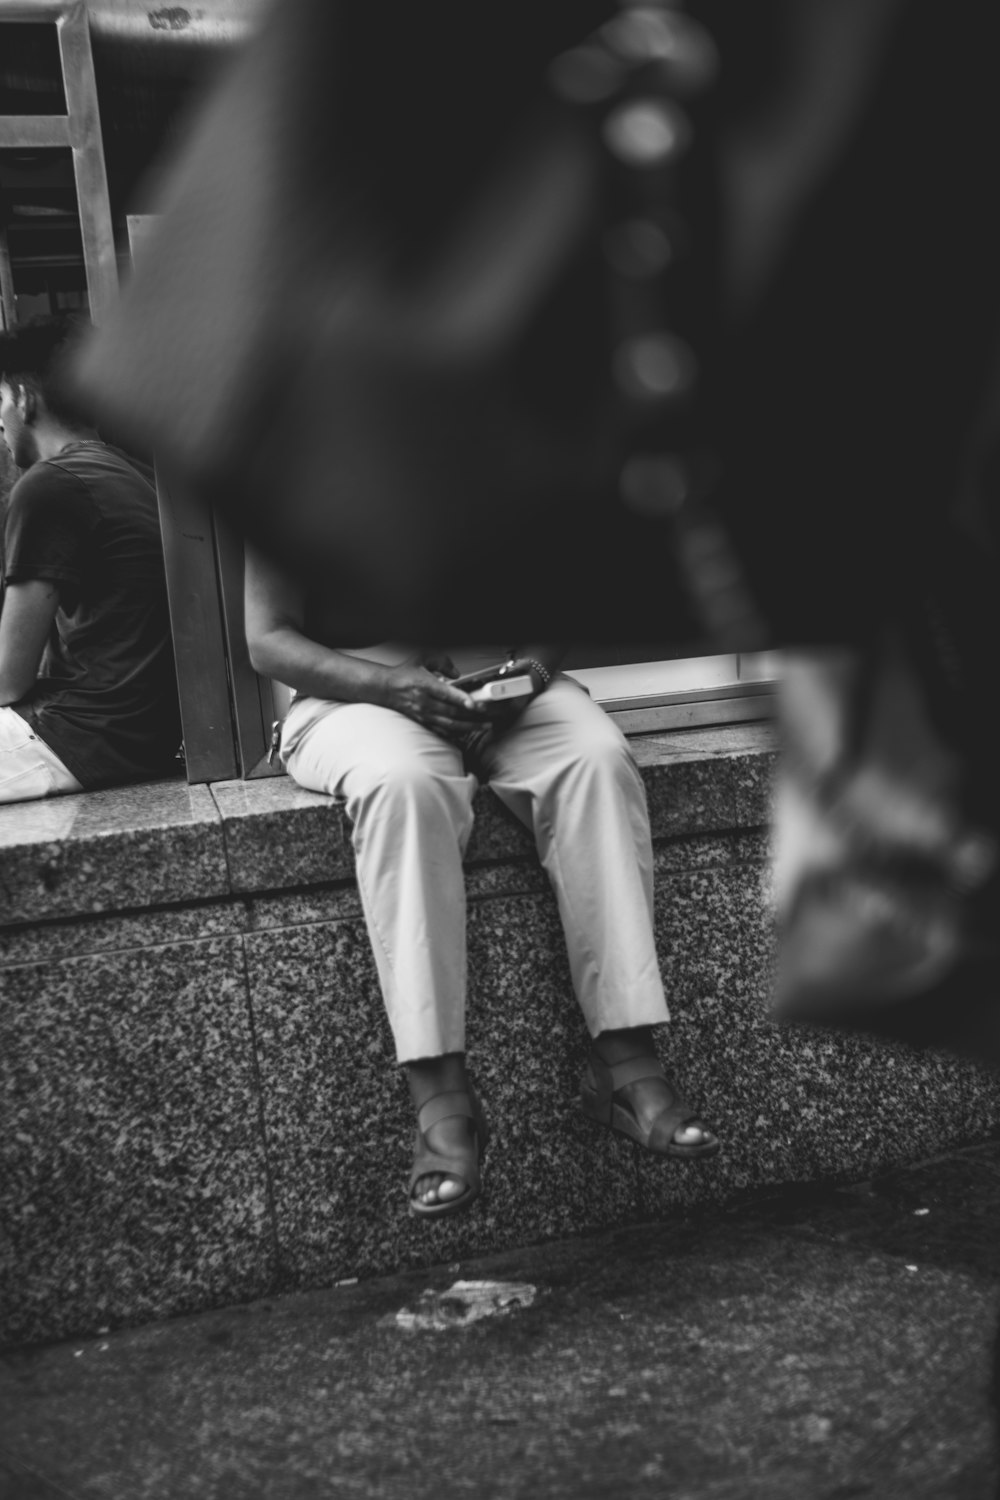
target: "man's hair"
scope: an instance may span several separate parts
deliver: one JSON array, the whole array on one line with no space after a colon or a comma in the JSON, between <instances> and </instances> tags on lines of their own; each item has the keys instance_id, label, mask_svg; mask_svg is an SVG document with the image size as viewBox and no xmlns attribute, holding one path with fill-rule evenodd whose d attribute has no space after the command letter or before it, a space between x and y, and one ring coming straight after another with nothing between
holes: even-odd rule
<instances>
[{"instance_id":1,"label":"man's hair","mask_svg":"<svg viewBox=\"0 0 1000 1500\"><path fill-rule=\"evenodd\" d=\"M0 333L0 378L9 384L29 388L42 397L50 415L70 426L90 425L91 420L67 390L63 375L63 366L70 349L90 325L76 313L45 317L37 317L12 330Z\"/></svg>"}]
</instances>

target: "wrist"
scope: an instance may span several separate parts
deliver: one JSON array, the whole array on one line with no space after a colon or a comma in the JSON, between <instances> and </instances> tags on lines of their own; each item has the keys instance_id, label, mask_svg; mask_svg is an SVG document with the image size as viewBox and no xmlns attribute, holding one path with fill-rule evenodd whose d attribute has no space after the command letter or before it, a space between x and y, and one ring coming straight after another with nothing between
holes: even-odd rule
<instances>
[{"instance_id":1,"label":"wrist","mask_svg":"<svg viewBox=\"0 0 1000 1500\"><path fill-rule=\"evenodd\" d=\"M394 708L393 680L392 675L393 669L386 665L378 664L376 671L372 679L368 700L375 705L386 708Z\"/></svg>"},{"instance_id":2,"label":"wrist","mask_svg":"<svg viewBox=\"0 0 1000 1500\"><path fill-rule=\"evenodd\" d=\"M529 663L531 677L534 685L536 694L541 692L548 688L552 680L553 675L549 668L537 658L533 657L524 658Z\"/></svg>"}]
</instances>

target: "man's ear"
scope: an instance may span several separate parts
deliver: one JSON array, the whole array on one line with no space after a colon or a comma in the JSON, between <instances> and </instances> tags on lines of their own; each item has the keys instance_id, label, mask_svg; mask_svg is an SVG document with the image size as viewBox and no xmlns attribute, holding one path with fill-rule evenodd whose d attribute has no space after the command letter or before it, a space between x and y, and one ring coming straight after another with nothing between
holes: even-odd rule
<instances>
[{"instance_id":1,"label":"man's ear","mask_svg":"<svg viewBox=\"0 0 1000 1500\"><path fill-rule=\"evenodd\" d=\"M36 419L38 408L37 394L29 383L16 385L16 404L25 423L30 424Z\"/></svg>"}]
</instances>

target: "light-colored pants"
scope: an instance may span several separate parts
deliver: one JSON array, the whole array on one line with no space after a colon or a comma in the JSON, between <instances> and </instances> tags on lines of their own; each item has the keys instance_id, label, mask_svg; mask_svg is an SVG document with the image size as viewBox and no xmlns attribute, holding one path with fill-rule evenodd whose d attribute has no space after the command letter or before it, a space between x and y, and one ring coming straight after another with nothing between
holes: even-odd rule
<instances>
[{"instance_id":1,"label":"light-colored pants","mask_svg":"<svg viewBox=\"0 0 1000 1500\"><path fill-rule=\"evenodd\" d=\"M400 1062L465 1050L466 908L462 860L472 828L472 799L478 784L455 746L398 712L367 704L320 705L312 698L294 702L285 726L288 772L304 787L344 799L351 820L360 894ZM654 945L652 851L643 783L622 734L577 684L559 676L485 755L491 789L534 834L540 858L555 891L566 939L573 984L591 1036L607 1029L663 1023L668 1016Z\"/></svg>"},{"instance_id":2,"label":"light-colored pants","mask_svg":"<svg viewBox=\"0 0 1000 1500\"><path fill-rule=\"evenodd\" d=\"M30 728L27 722L12 708L3 705L0 709L0 803L40 799L48 796L82 791L81 785L56 755Z\"/></svg>"}]
</instances>

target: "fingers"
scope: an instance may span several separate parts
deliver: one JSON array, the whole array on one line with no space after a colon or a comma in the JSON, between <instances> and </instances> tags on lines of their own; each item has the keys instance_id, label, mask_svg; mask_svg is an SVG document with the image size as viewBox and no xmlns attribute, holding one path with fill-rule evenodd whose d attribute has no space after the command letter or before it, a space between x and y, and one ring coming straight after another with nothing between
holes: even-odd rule
<instances>
[{"instance_id":1,"label":"fingers","mask_svg":"<svg viewBox=\"0 0 1000 1500\"><path fill-rule=\"evenodd\" d=\"M468 693L461 689L453 686L444 679L432 676L432 684L429 688L430 692L442 701L463 708L473 716L478 716L480 709L484 706L475 702Z\"/></svg>"},{"instance_id":2,"label":"fingers","mask_svg":"<svg viewBox=\"0 0 1000 1500\"><path fill-rule=\"evenodd\" d=\"M390 705L437 733L459 734L483 722L480 709L467 693L456 688L424 667L396 674L396 686Z\"/></svg>"},{"instance_id":3,"label":"fingers","mask_svg":"<svg viewBox=\"0 0 1000 1500\"><path fill-rule=\"evenodd\" d=\"M448 718L466 727L474 723L482 721L484 705L476 703L468 694L439 679L433 679L433 686L428 688L428 694L434 700L433 707L429 706L429 711Z\"/></svg>"},{"instance_id":4,"label":"fingers","mask_svg":"<svg viewBox=\"0 0 1000 1500\"><path fill-rule=\"evenodd\" d=\"M475 710L468 712L460 706L456 709L450 702L446 703L431 699L421 703L414 710L412 716L425 727L449 739L460 740L467 736L470 732L482 727L483 722L480 715Z\"/></svg>"}]
</instances>

